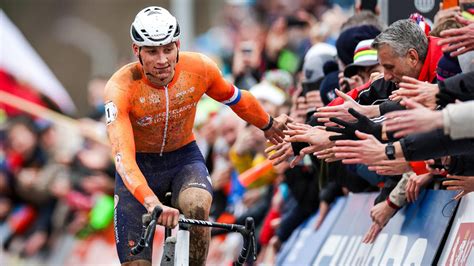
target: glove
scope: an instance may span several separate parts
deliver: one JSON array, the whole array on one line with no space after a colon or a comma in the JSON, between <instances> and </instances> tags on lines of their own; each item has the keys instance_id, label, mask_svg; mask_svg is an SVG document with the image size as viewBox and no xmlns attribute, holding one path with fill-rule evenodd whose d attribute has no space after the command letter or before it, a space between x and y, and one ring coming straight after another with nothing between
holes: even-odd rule
<instances>
[{"instance_id":1,"label":"glove","mask_svg":"<svg viewBox=\"0 0 474 266\"><path fill-rule=\"evenodd\" d=\"M291 142L291 146L293 151L294 156L296 156L300 155L300 152L302 149L310 146L309 143L303 142Z\"/></svg>"},{"instance_id":2,"label":"glove","mask_svg":"<svg viewBox=\"0 0 474 266\"><path fill-rule=\"evenodd\" d=\"M342 134L340 135L331 136L328 138L332 141L349 139L354 140L360 139L354 134L357 129L358 131L373 135L381 142L382 129L382 125L374 122L365 116L361 114L352 108L349 108L348 112L358 120L355 122L348 122L341 120L337 118L330 118L330 121L335 123L343 127L326 127L326 131L336 132Z\"/></svg>"}]
</instances>

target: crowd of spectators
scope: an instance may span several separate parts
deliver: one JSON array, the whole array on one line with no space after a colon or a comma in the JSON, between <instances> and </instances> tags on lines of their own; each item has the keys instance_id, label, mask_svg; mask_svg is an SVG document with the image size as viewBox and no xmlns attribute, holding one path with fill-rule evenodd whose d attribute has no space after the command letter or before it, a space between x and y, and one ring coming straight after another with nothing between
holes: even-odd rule
<instances>
[{"instance_id":1,"label":"crowd of spectators","mask_svg":"<svg viewBox=\"0 0 474 266\"><path fill-rule=\"evenodd\" d=\"M258 263L275 264L275 254L300 224L319 210L320 215L315 230L321 225L336 198L351 193L380 192L370 213L373 222L362 242L373 243L378 234L400 208L417 200L422 189L439 189L458 190L456 201L474 190L474 126L472 113L474 109L474 32L473 9L462 10L458 7L443 9L441 5L433 24L418 14L406 14L407 18L385 26L378 17L379 6L361 6L359 1L348 9L329 3L338 1L281 1L229 1L216 19L216 25L197 38L193 48L210 56L218 63L224 75L241 89L249 90L275 119L288 114L285 143L271 146L265 139L262 131L244 123L227 108L206 97L199 103L195 127L196 138L210 173L214 192L210 219L222 222L243 223L247 216L254 217L258 230ZM26 258L34 257L44 261L54 252L55 241L66 234L82 239L108 230L113 222L114 167L108 145L96 140L105 138L103 90L108 77L94 77L88 84L90 111L88 116L77 120L77 132L65 139L54 122L38 115L26 115L17 109L2 105L0 155L0 242L4 251ZM220 264L232 261L241 244L239 238L216 230L212 234L208 263ZM3 89L59 112L59 107L2 70L0 80Z\"/></svg>"}]
</instances>

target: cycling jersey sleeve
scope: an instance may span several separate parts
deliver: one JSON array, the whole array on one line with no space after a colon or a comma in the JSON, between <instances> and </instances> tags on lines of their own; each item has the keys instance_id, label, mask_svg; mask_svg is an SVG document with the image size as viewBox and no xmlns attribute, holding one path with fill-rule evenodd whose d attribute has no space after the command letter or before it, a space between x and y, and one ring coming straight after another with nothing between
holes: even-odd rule
<instances>
[{"instance_id":1,"label":"cycling jersey sleeve","mask_svg":"<svg viewBox=\"0 0 474 266\"><path fill-rule=\"evenodd\" d=\"M117 82L112 80L107 83L105 91L105 106L107 129L108 136L112 147L112 152L115 162L116 171L118 172L127 188L134 196L138 200L143 204L146 197L155 195L147 183L145 178L138 167L135 157L135 145L132 126L129 118L130 104L127 96L129 93L126 89L121 87Z\"/></svg>"},{"instance_id":2,"label":"cycling jersey sleeve","mask_svg":"<svg viewBox=\"0 0 474 266\"><path fill-rule=\"evenodd\" d=\"M206 67L206 79L208 87L206 94L212 98L231 107L234 112L245 121L259 128L264 128L269 122L269 116L263 109L263 108L255 97L251 93L239 89L225 80L222 76L220 71L215 63L209 58L202 56Z\"/></svg>"}]
</instances>

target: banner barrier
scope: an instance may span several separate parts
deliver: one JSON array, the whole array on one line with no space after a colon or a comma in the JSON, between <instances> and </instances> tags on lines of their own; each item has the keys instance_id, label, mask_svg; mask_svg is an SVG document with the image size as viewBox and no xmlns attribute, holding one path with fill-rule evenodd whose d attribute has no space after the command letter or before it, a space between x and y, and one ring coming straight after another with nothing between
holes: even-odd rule
<instances>
[{"instance_id":1,"label":"banner barrier","mask_svg":"<svg viewBox=\"0 0 474 266\"><path fill-rule=\"evenodd\" d=\"M438 265L474 265L474 193L469 193L462 198L451 228L450 232L439 261Z\"/></svg>"},{"instance_id":2,"label":"banner barrier","mask_svg":"<svg viewBox=\"0 0 474 266\"><path fill-rule=\"evenodd\" d=\"M291 250L286 252L284 257L279 254L278 265L376 265L399 264L430 265L434 264L438 250L443 247L443 239L458 202L452 199L455 195L456 191L432 190L426 190L421 193L417 201L399 210L380 233L374 244L363 244L362 239L369 229L372 223L369 212L378 193L370 193L350 194L342 204L342 210L331 209L327 218L332 218L325 221L319 231L314 232L314 223L317 217L312 217L296 231L296 239L284 245L291 245ZM323 231L327 229L331 229L329 233ZM470 230L472 238L474 230Z\"/></svg>"},{"instance_id":3,"label":"banner barrier","mask_svg":"<svg viewBox=\"0 0 474 266\"><path fill-rule=\"evenodd\" d=\"M290 265L295 264L310 265L318 253L326 238L344 206L347 198L345 197L339 197L331 207L331 211L329 212L318 230L315 229L316 223L319 217L319 212L310 218L304 227L299 230L296 239L291 243L286 242L283 248L291 247L291 250L283 254L279 254L277 261L277 265Z\"/></svg>"}]
</instances>

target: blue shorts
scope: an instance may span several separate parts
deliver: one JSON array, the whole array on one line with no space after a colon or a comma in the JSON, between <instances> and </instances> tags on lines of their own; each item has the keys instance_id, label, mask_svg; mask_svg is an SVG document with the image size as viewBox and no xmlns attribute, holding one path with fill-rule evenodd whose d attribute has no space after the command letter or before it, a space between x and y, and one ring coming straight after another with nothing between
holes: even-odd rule
<instances>
[{"instance_id":1,"label":"blue shorts","mask_svg":"<svg viewBox=\"0 0 474 266\"><path fill-rule=\"evenodd\" d=\"M202 155L196 143L194 141L177 150L165 153L161 156L157 153L136 153L136 159L138 166L145 177L149 186L163 203L166 192L172 192L171 206L177 207L178 198L181 191L191 187L195 187L205 189L212 195L212 187L210 177ZM120 175L116 172L115 185L115 211L114 215L115 235L115 240L120 262L123 263L135 260L146 260L151 261L152 255L152 247L146 248L139 254L134 256L130 254L131 247L135 245L139 239L142 230L141 217L146 211L145 207L135 198L125 186Z\"/></svg>"}]
</instances>

